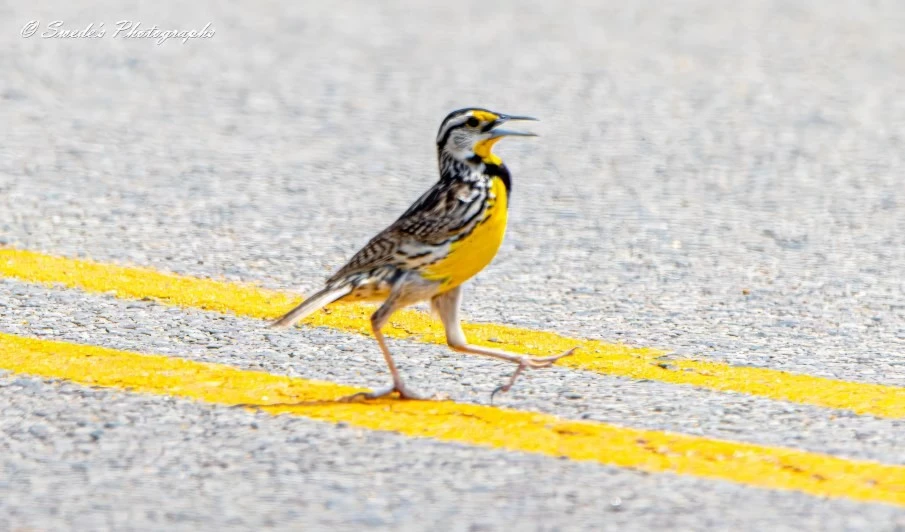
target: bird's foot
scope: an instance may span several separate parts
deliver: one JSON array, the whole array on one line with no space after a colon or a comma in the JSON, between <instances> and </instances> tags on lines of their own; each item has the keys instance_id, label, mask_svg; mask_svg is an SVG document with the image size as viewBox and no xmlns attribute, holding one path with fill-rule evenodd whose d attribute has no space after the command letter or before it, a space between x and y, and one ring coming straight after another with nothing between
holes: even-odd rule
<instances>
[{"instance_id":1,"label":"bird's foot","mask_svg":"<svg viewBox=\"0 0 905 532\"><path fill-rule=\"evenodd\" d=\"M344 397L339 400L342 402L352 402L361 400L378 399L395 395L404 400L447 400L448 396L439 393L429 397L410 390L401 383L398 383L391 386L370 391L371 392L361 392Z\"/></svg>"},{"instance_id":2,"label":"bird's foot","mask_svg":"<svg viewBox=\"0 0 905 532\"><path fill-rule=\"evenodd\" d=\"M508 392L514 384L521 373L526 369L540 369L550 367L557 361L574 353L577 347L568 350L560 354L541 358L525 356L521 357L517 360L518 366L506 384L499 386L492 391L490 399L492 405L494 397L497 393L504 392Z\"/></svg>"}]
</instances>

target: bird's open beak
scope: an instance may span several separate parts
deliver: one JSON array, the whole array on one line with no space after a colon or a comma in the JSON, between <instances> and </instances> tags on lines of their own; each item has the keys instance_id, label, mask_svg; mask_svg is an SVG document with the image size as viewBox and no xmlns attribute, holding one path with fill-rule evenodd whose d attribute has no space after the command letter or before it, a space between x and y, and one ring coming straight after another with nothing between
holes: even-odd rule
<instances>
[{"instance_id":1,"label":"bird's open beak","mask_svg":"<svg viewBox=\"0 0 905 532\"><path fill-rule=\"evenodd\" d=\"M492 134L492 138L498 138L506 136L537 136L535 133L518 131L498 128L499 126L506 122L519 120L524 121L538 121L538 119L532 117L526 116L499 115L499 118L495 121L491 131Z\"/></svg>"}]
</instances>

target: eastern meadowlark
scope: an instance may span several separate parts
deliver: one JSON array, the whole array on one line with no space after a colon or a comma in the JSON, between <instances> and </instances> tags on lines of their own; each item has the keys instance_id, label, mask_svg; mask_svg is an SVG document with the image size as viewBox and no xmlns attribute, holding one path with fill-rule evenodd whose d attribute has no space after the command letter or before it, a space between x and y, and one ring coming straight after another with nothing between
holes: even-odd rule
<instances>
[{"instance_id":1,"label":"eastern meadowlark","mask_svg":"<svg viewBox=\"0 0 905 532\"><path fill-rule=\"evenodd\" d=\"M335 300L383 302L371 317L372 329L392 376L392 386L356 396L375 399L396 392L403 398L421 398L405 386L381 330L396 310L418 302L430 300L432 308L442 321L449 346L456 351L488 356L518 364L517 368L505 385L493 391L508 391L523 370L548 367L575 349L541 359L469 344L460 325L459 310L462 297L462 284L486 267L495 256L504 238L511 181L510 173L499 157L492 152L493 145L506 136L535 136L531 133L501 129L503 123L518 120L536 120L530 117L505 115L478 108L467 108L452 112L442 122L437 138L440 180L414 203L400 218L372 239L326 282L325 286L277 321L271 326L288 327Z\"/></svg>"}]
</instances>

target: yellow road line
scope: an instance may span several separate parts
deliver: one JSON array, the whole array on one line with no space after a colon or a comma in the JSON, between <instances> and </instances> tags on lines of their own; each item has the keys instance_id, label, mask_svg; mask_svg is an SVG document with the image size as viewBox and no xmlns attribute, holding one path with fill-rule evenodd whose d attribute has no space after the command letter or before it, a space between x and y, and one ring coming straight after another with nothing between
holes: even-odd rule
<instances>
[{"instance_id":1,"label":"yellow road line","mask_svg":"<svg viewBox=\"0 0 905 532\"><path fill-rule=\"evenodd\" d=\"M0 333L0 369L43 377L63 379L80 384L185 398L225 405L295 403L265 407L272 414L291 414L328 422L343 422L367 429L398 432L405 435L589 461L610 465L724 480L763 488L795 490L814 495L905 505L905 467L842 458L786 448L772 447L664 432L620 427L601 423L569 421L543 414L459 403L385 400L355 403L337 403L335 399L360 390L344 386L158 355L133 353L92 346L35 339Z\"/></svg>"},{"instance_id":2,"label":"yellow road line","mask_svg":"<svg viewBox=\"0 0 905 532\"><path fill-rule=\"evenodd\" d=\"M721 391L737 392L776 400L848 410L861 414L892 418L905 418L905 388L893 386L844 381L764 368L734 366L719 362L685 359L662 362L657 358L665 352L646 348L634 348L592 340L568 338L554 333L528 330L494 324L466 324L464 328L470 339L476 344L508 348L533 355L546 355L579 346L577 354L560 361L559 365L611 375L689 385ZM58 284L91 292L109 293L121 298L140 299L146 298L170 305L197 308L248 317L271 319L277 317L298 303L300 299L296 294L264 289L251 285L173 275L146 268L121 266L47 255L30 251L0 248L0 275L37 283ZM442 328L427 314L412 309L396 313L386 332L390 337L444 345L445 337ZM368 335L371 307L358 304L332 306L329 312L320 312L306 319L305 324Z\"/></svg>"}]
</instances>

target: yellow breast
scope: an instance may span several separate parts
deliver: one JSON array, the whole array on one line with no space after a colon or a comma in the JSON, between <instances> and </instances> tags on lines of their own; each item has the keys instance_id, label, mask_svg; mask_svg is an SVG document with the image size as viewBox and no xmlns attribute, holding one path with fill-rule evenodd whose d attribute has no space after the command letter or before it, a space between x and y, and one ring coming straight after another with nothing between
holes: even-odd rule
<instances>
[{"instance_id":1,"label":"yellow breast","mask_svg":"<svg viewBox=\"0 0 905 532\"><path fill-rule=\"evenodd\" d=\"M453 243L446 257L425 269L424 278L443 281L443 289L451 289L465 282L483 269L492 261L504 239L508 212L508 200L506 188L501 179L494 177L491 186L491 196L481 221L469 235Z\"/></svg>"}]
</instances>

